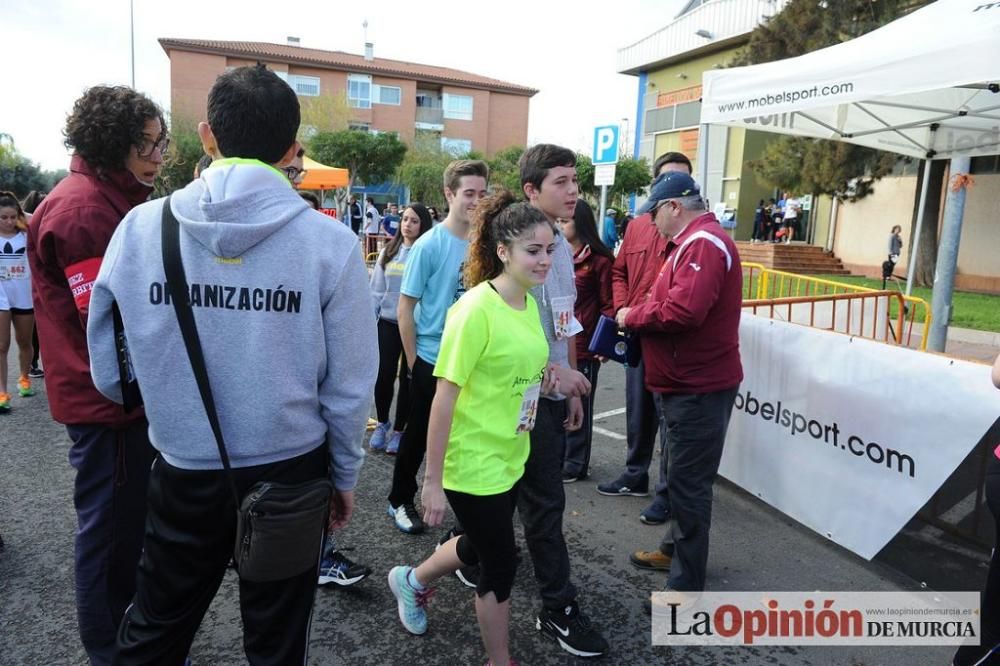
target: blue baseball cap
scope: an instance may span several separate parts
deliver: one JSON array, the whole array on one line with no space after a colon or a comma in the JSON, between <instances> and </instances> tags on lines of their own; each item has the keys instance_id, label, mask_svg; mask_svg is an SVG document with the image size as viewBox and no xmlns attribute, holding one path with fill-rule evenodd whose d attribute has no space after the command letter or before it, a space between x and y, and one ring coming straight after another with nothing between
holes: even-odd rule
<instances>
[{"instance_id":1,"label":"blue baseball cap","mask_svg":"<svg viewBox=\"0 0 1000 666\"><path fill-rule=\"evenodd\" d=\"M683 172L671 171L662 174L656 178L651 187L648 199L637 211L636 215L642 215L651 211L659 204L665 200L697 195L700 195L700 190L697 184L691 176Z\"/></svg>"}]
</instances>

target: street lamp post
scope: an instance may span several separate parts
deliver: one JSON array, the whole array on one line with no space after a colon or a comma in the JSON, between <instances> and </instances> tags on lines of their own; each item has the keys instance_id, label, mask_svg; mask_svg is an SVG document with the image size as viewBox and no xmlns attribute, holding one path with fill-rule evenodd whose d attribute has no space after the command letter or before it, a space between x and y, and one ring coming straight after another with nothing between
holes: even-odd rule
<instances>
[{"instance_id":1,"label":"street lamp post","mask_svg":"<svg viewBox=\"0 0 1000 666\"><path fill-rule=\"evenodd\" d=\"M130 64L131 62L130 71L131 88L135 89L135 60L134 37L134 0L130 0Z\"/></svg>"}]
</instances>

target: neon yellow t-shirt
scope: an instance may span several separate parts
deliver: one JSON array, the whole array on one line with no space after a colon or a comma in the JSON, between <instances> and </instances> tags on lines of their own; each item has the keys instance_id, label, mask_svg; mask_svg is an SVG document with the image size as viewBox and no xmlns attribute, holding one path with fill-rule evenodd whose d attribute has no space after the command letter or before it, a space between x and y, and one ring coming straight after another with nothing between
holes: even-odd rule
<instances>
[{"instance_id":1,"label":"neon yellow t-shirt","mask_svg":"<svg viewBox=\"0 0 1000 666\"><path fill-rule=\"evenodd\" d=\"M539 384L549 351L535 300L527 294L525 310L512 309L487 281L465 293L448 311L434 375L452 382L461 387L455 407L443 469L443 488L475 495L492 495L506 492L521 478L529 451L529 434L524 429L522 410L533 424L537 393L532 405L530 389Z\"/></svg>"}]
</instances>

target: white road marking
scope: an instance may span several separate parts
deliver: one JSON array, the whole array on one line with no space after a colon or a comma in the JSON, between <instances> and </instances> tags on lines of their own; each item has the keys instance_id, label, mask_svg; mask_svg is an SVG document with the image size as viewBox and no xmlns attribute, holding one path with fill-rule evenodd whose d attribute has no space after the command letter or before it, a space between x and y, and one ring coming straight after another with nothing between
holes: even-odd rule
<instances>
[{"instance_id":1,"label":"white road marking","mask_svg":"<svg viewBox=\"0 0 1000 666\"><path fill-rule=\"evenodd\" d=\"M618 433L595 426L593 428L593 432L617 440L627 440L626 436L622 435Z\"/></svg>"},{"instance_id":2,"label":"white road marking","mask_svg":"<svg viewBox=\"0 0 1000 666\"><path fill-rule=\"evenodd\" d=\"M623 407L595 414L593 418L595 421L610 417L615 416L622 414L626 412L626 408Z\"/></svg>"}]
</instances>

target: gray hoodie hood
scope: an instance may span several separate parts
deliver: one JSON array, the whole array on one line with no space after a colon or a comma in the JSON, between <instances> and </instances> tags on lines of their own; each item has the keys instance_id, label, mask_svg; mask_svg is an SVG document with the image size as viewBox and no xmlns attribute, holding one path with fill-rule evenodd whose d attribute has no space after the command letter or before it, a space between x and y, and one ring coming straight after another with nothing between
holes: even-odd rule
<instances>
[{"instance_id":1,"label":"gray hoodie hood","mask_svg":"<svg viewBox=\"0 0 1000 666\"><path fill-rule=\"evenodd\" d=\"M172 209L181 226L185 230L214 255L234 259L268 238L311 206L294 191L283 174L270 167L241 164L215 164L205 170L199 179L171 197Z\"/></svg>"}]
</instances>

